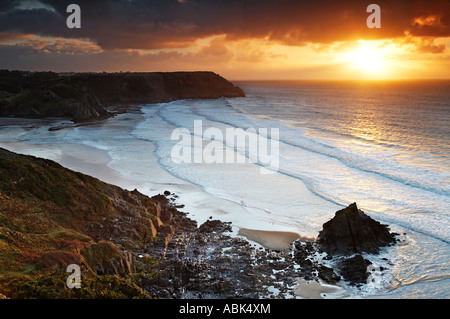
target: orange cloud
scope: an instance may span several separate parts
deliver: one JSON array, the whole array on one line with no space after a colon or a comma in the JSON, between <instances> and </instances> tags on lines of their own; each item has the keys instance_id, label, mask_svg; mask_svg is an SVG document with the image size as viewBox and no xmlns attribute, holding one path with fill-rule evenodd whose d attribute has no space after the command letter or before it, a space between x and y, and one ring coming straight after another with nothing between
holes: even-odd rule
<instances>
[{"instance_id":1,"label":"orange cloud","mask_svg":"<svg viewBox=\"0 0 450 319\"><path fill-rule=\"evenodd\" d=\"M98 53L102 51L101 48L91 41L87 39L69 39L58 37L43 37L38 35L30 34L0 33L0 44L8 46L23 46L32 48L33 50L47 52L45 53L53 52L67 54L81 53L88 54Z\"/></svg>"},{"instance_id":2,"label":"orange cloud","mask_svg":"<svg viewBox=\"0 0 450 319\"><path fill-rule=\"evenodd\" d=\"M226 1L198 0L181 1L173 0L158 1L146 0L78 0L82 10L83 27L75 32L65 27L66 6L73 1L66 0L40 0L44 5L55 10L38 9L34 10L8 10L2 13L0 24L0 32L36 33L42 36L89 39L105 50L122 49L153 49L184 48L194 45L196 40L225 34L228 40L251 39L262 39L294 46L301 46L311 43L328 43L360 39L384 39L404 36L405 32L415 36L433 37L438 36L450 36L450 2L446 0L427 1L423 0L377 0L381 8L382 29L370 29L366 27L367 6L370 2L351 0L337 1L333 0L311 1L285 0L281 2L274 0L230 0Z\"/></svg>"},{"instance_id":3,"label":"orange cloud","mask_svg":"<svg viewBox=\"0 0 450 319\"><path fill-rule=\"evenodd\" d=\"M414 17L413 26L415 26L421 28L425 26L444 28L445 28L445 26L441 21L441 17L437 15L431 15L427 16L423 16L415 18Z\"/></svg>"},{"instance_id":4,"label":"orange cloud","mask_svg":"<svg viewBox=\"0 0 450 319\"><path fill-rule=\"evenodd\" d=\"M0 12L0 66L4 68L18 68L63 71L139 71L212 70L231 78L337 78L357 76L358 70L348 68L349 62L342 56L352 56L351 51L356 49L360 40L375 41L373 48L382 52L382 56L391 71L385 73L391 76L405 77L412 76L421 77L448 76L448 47L450 43L450 0L427 1L423 0L376 0L381 8L382 29L368 29L366 23L368 2L357 0L325 0L319 1L277 0L185 0L77 0L82 9L82 29L70 30L65 26L66 8L69 0L39 0L46 6L31 10L9 7ZM433 67L426 63L426 59L434 61Z\"/></svg>"},{"instance_id":5,"label":"orange cloud","mask_svg":"<svg viewBox=\"0 0 450 319\"><path fill-rule=\"evenodd\" d=\"M28 38L34 36L31 34L24 34L13 32L0 32L0 42L3 43L9 42L12 43L15 41L16 41Z\"/></svg>"}]
</instances>

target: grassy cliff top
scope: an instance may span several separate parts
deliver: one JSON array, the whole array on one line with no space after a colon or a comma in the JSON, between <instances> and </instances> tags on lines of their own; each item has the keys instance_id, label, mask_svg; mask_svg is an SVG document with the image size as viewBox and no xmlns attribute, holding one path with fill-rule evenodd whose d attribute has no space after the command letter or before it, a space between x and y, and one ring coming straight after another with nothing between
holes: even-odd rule
<instances>
[{"instance_id":1,"label":"grassy cliff top","mask_svg":"<svg viewBox=\"0 0 450 319\"><path fill-rule=\"evenodd\" d=\"M160 205L160 201L147 197L136 190L128 191L83 174L67 169L52 161L34 157L16 154L0 148L0 294L15 298L95 298L100 297L117 298L146 297L145 293L127 279L133 265L131 252L140 250L145 244L154 240L166 221L163 211L171 209ZM81 266L85 281L82 289L68 289L65 285L65 279L69 274L64 272L68 264L77 264ZM114 291L105 288L116 286Z\"/></svg>"}]
</instances>

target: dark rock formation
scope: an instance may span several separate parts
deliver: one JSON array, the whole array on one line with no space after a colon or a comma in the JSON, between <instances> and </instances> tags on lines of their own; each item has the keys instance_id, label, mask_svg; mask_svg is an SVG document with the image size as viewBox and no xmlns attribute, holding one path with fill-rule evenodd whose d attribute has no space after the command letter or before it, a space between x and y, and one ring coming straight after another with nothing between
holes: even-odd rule
<instances>
[{"instance_id":1,"label":"dark rock formation","mask_svg":"<svg viewBox=\"0 0 450 319\"><path fill-rule=\"evenodd\" d=\"M146 253L159 261L152 263L152 269L157 274L151 277L143 276L139 278L138 285L148 292L150 296L158 298L280 298L294 294L292 288L298 275L293 266L294 262L289 251L278 252L262 249L257 249L245 239L231 236L228 232L230 228L230 223L217 220L208 220L197 228L194 223L188 223L189 218L185 216L181 219L174 218L172 223L173 229L173 236L169 242L162 237L147 245ZM268 287L279 290L279 293L272 295ZM138 268L145 268L138 259Z\"/></svg>"},{"instance_id":2,"label":"dark rock formation","mask_svg":"<svg viewBox=\"0 0 450 319\"><path fill-rule=\"evenodd\" d=\"M348 282L353 285L359 286L367 282L368 277L370 273L367 270L371 263L370 261L364 258L359 253L353 257L344 259L339 265L340 273L344 280Z\"/></svg>"},{"instance_id":3,"label":"dark rock formation","mask_svg":"<svg viewBox=\"0 0 450 319\"><path fill-rule=\"evenodd\" d=\"M334 218L324 224L323 229L319 234L317 240L321 249L331 255L350 255L363 252L379 254L379 248L384 246L393 245L396 241L394 234L390 233L388 227L374 220L358 209L355 202L347 207L336 212Z\"/></svg>"},{"instance_id":4,"label":"dark rock formation","mask_svg":"<svg viewBox=\"0 0 450 319\"><path fill-rule=\"evenodd\" d=\"M206 232L219 232L232 231L231 225L230 224L232 223L227 222L223 222L219 220L207 220L206 222L202 224L199 228L199 232L201 233Z\"/></svg>"},{"instance_id":5,"label":"dark rock formation","mask_svg":"<svg viewBox=\"0 0 450 319\"><path fill-rule=\"evenodd\" d=\"M319 232L319 236L315 242L307 242L295 241L293 253L294 260L300 267L298 274L306 280L321 280L332 285L338 282L342 279L352 285L358 286L367 282L367 279L370 274L367 269L372 263L360 254L363 253L378 254L381 247L391 245L396 242L395 233L390 233L386 225L383 225L369 217L356 207L356 202L346 208L336 212L335 216L329 221L323 224L323 230ZM333 268L323 265L323 260L329 260ZM314 257L324 252L328 255L318 259Z\"/></svg>"},{"instance_id":6,"label":"dark rock formation","mask_svg":"<svg viewBox=\"0 0 450 319\"><path fill-rule=\"evenodd\" d=\"M65 117L70 118L75 122L83 122L91 120L101 120L112 115L104 107L149 103L158 103L184 99L214 99L222 97L238 97L245 96L243 91L222 77L212 72L124 73L81 73L59 74L51 72L27 72L0 70L0 116L29 117L33 118L56 117Z\"/></svg>"},{"instance_id":7,"label":"dark rock formation","mask_svg":"<svg viewBox=\"0 0 450 319\"><path fill-rule=\"evenodd\" d=\"M95 95L91 94L85 94L79 102L75 103L76 107L75 112L73 116L73 122L82 122L87 121L91 119L103 119L109 117L109 113L102 107L98 99Z\"/></svg>"},{"instance_id":8,"label":"dark rock formation","mask_svg":"<svg viewBox=\"0 0 450 319\"><path fill-rule=\"evenodd\" d=\"M392 245L397 242L395 233L390 233L388 227L374 220L357 208L356 202L343 209L337 211L334 217L329 221L323 224L323 229L320 231L316 242L309 244L310 248L306 250L298 249L302 246L295 244L295 255L300 256L300 260L307 259L300 264L307 264L301 268L314 270L318 269L317 263L313 263L310 257L312 252L318 251L327 253L327 259L333 261L335 265L334 269L341 278L350 284L358 286L366 283L369 275L368 268L372 263L363 257L361 253L378 254L381 247ZM331 282L323 276L320 278L326 282ZM306 275L305 279L310 279Z\"/></svg>"},{"instance_id":9,"label":"dark rock formation","mask_svg":"<svg viewBox=\"0 0 450 319\"><path fill-rule=\"evenodd\" d=\"M313 255L319 251L316 244L312 242L304 242L296 241L294 244L294 251L293 249L294 260L300 267L298 274L302 277L307 280L320 279L329 284L335 284L342 278L336 274L334 270L314 260Z\"/></svg>"}]
</instances>

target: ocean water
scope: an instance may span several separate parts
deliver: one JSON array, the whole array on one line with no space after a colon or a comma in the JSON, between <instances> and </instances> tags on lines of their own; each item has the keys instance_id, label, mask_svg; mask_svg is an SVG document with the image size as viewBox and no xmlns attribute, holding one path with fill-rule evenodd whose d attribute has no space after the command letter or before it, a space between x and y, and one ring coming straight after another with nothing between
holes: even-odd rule
<instances>
[{"instance_id":1,"label":"ocean water","mask_svg":"<svg viewBox=\"0 0 450 319\"><path fill-rule=\"evenodd\" d=\"M62 122L18 122L3 120L0 129L0 146L13 150L53 159L100 178L105 174L88 168L106 161L107 167L120 178L108 180L131 189L135 187L150 195L169 189L180 195L179 200L192 215L200 219L209 216L232 221L235 227L296 231L307 237L316 237L323 223L333 217L336 211L354 202L369 215L401 234L401 243L395 247L384 249L379 256L366 256L377 265L387 269L380 278L379 284L361 289L348 288L352 297L422 298L450 298L450 81L365 83L347 82L293 82L236 82L247 93L245 98L209 100L186 100L160 104L142 105L139 110L117 116L100 124L50 131L49 127ZM235 133L239 128L246 132L245 145L227 137L227 130ZM67 155L88 163L83 166L67 160Z\"/></svg>"}]
</instances>

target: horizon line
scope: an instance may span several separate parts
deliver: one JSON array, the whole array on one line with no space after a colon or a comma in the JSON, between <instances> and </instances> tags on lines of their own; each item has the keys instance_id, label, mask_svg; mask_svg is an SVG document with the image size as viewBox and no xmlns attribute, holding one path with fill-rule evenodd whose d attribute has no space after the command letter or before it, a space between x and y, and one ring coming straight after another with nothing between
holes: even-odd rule
<instances>
[{"instance_id":1,"label":"horizon line","mask_svg":"<svg viewBox=\"0 0 450 319\"><path fill-rule=\"evenodd\" d=\"M367 78L346 78L340 79L334 78L330 79L326 78L256 78L238 79L227 78L227 80L234 82L261 82L276 81L280 82L297 81L322 82L403 82L434 81L449 81L450 77L446 78L375 78L371 79ZM42 70L34 70L12 69L2 68L0 71L37 73L42 72L50 72L58 74L72 74L95 73L101 74L104 73L108 74L121 73L166 73L189 72L211 72L219 75L225 78L221 73L210 70L188 70L166 71L126 71L122 70L118 71L64 71Z\"/></svg>"}]
</instances>

